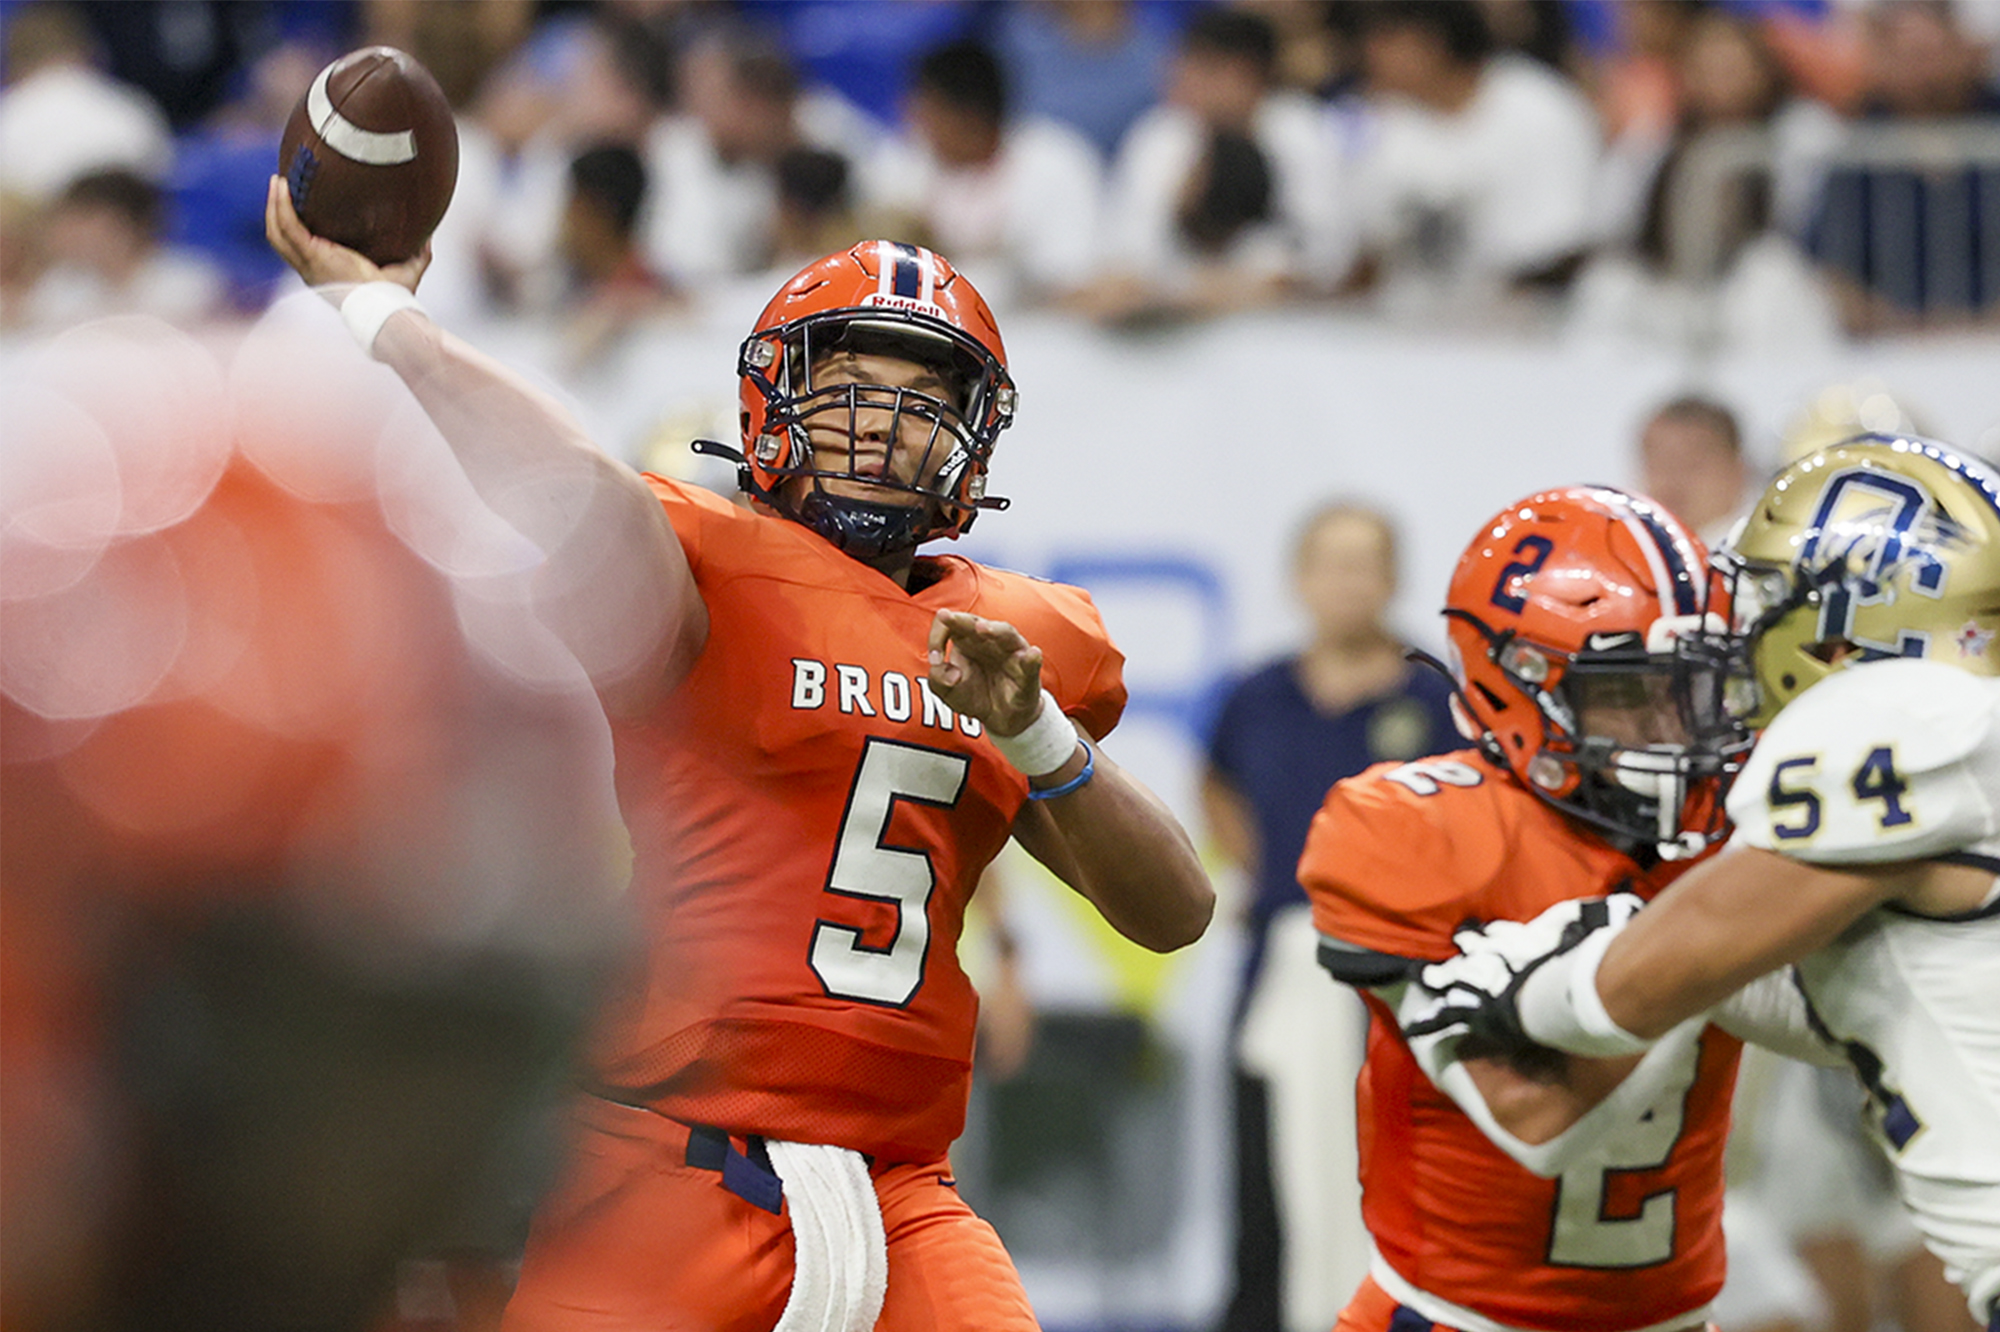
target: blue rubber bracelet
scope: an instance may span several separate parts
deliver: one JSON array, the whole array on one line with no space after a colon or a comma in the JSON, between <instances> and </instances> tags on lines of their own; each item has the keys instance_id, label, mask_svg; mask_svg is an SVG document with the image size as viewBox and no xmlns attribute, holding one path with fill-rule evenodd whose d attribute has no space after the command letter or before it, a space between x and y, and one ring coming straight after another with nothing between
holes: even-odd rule
<instances>
[{"instance_id":1,"label":"blue rubber bracelet","mask_svg":"<svg viewBox=\"0 0 2000 1332\"><path fill-rule=\"evenodd\" d=\"M1089 782L1094 775L1094 747L1079 735L1078 743L1082 744L1086 753L1086 761L1082 770L1074 777L1058 786L1044 789L1028 788L1028 798L1034 800L1048 800L1074 792Z\"/></svg>"}]
</instances>

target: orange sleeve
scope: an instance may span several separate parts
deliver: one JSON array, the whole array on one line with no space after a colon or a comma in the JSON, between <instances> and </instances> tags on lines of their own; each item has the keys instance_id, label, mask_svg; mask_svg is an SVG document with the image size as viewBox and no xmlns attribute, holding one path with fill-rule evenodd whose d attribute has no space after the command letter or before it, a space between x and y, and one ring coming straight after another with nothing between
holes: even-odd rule
<instances>
[{"instance_id":1,"label":"orange sleeve","mask_svg":"<svg viewBox=\"0 0 2000 1332\"><path fill-rule=\"evenodd\" d=\"M1090 594L1080 588L1003 571L981 568L978 614L1012 623L1043 652L1043 683L1067 714L1098 740L1109 734L1121 719L1128 695L1122 677L1123 655L1113 644Z\"/></svg>"},{"instance_id":2,"label":"orange sleeve","mask_svg":"<svg viewBox=\"0 0 2000 1332\"><path fill-rule=\"evenodd\" d=\"M1081 725L1092 737L1101 740L1115 728L1121 718L1129 696L1122 675L1124 656L1112 643L1098 611L1088 593L1079 588L1050 585L1066 595L1065 622L1074 627L1080 640L1076 668L1064 661L1062 673L1051 690L1064 705L1065 713ZM1072 691L1072 676L1081 677Z\"/></svg>"},{"instance_id":3,"label":"orange sleeve","mask_svg":"<svg viewBox=\"0 0 2000 1332\"><path fill-rule=\"evenodd\" d=\"M1478 784L1469 786L1418 781L1414 787L1392 777L1411 765L1381 764L1335 785L1311 825L1297 873L1312 905L1316 927L1324 935L1364 950L1424 960L1440 960L1454 952L1450 934L1469 917L1480 914L1486 888L1503 867L1506 833L1491 793L1497 779L1484 767L1461 762L1461 771L1478 775Z\"/></svg>"},{"instance_id":4,"label":"orange sleeve","mask_svg":"<svg viewBox=\"0 0 2000 1332\"><path fill-rule=\"evenodd\" d=\"M646 472L642 477L660 501L681 544L692 573L699 578L704 535L709 525L717 519L735 516L742 512L732 501L705 488Z\"/></svg>"}]
</instances>

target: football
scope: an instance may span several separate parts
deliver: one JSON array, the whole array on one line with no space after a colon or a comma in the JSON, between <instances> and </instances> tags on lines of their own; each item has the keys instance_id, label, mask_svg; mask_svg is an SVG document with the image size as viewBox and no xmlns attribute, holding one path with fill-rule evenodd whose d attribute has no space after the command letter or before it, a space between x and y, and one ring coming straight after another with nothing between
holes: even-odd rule
<instances>
[{"instance_id":1,"label":"football","mask_svg":"<svg viewBox=\"0 0 2000 1332\"><path fill-rule=\"evenodd\" d=\"M418 254L446 212L454 191L458 164L458 138L453 112L437 81L418 61L393 47L373 46L350 52L321 70L291 114L281 139L279 166L300 219L312 233L359 251L381 266L402 262Z\"/></svg>"}]
</instances>

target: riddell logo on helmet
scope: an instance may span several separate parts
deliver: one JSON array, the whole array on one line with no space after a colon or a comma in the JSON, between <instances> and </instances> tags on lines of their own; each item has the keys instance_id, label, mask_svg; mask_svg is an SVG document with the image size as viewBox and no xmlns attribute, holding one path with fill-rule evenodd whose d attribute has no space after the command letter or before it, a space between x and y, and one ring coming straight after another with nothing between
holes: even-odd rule
<instances>
[{"instance_id":1,"label":"riddell logo on helmet","mask_svg":"<svg viewBox=\"0 0 2000 1332\"><path fill-rule=\"evenodd\" d=\"M930 315L941 319L945 317L944 311L934 303L911 297L880 293L875 293L862 298L857 304L866 307L883 307Z\"/></svg>"}]
</instances>

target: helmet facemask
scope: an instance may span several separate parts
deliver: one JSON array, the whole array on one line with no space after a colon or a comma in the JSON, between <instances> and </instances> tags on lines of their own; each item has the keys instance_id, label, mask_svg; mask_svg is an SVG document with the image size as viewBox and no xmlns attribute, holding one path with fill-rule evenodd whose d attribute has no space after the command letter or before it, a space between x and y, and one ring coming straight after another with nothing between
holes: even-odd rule
<instances>
[{"instance_id":1,"label":"helmet facemask","mask_svg":"<svg viewBox=\"0 0 2000 1332\"><path fill-rule=\"evenodd\" d=\"M1747 735L1722 706L1732 644L1719 616L1662 617L1644 637L1633 631L1626 646L1564 654L1504 633L1491 638L1490 659L1523 700L1532 704L1540 718L1540 743L1507 760L1534 793L1624 845L1652 845L1663 859L1695 855L1726 834L1723 798L1750 745Z\"/></svg>"},{"instance_id":2,"label":"helmet facemask","mask_svg":"<svg viewBox=\"0 0 2000 1332\"><path fill-rule=\"evenodd\" d=\"M1843 638L1824 637L1822 607L1826 585L1840 583L1843 570L1835 567L1822 568L1814 578L1800 577L1795 569L1757 565L1727 550L1718 551L1714 563L1730 588L1734 617L1724 702L1731 715L1747 728L1762 728L1795 693L1832 671L1853 645Z\"/></svg>"},{"instance_id":3,"label":"helmet facemask","mask_svg":"<svg viewBox=\"0 0 2000 1332\"><path fill-rule=\"evenodd\" d=\"M980 508L1005 508L1006 501L985 495L985 474L996 435L1012 420L1014 391L1005 371L981 344L943 321L907 312L836 310L810 315L748 339L741 350L739 371L764 399L763 429L750 443L745 487L781 513L815 530L848 554L864 559L908 550L933 537L962 533ZM903 385L857 382L837 369L848 356L893 358L930 371Z\"/></svg>"},{"instance_id":4,"label":"helmet facemask","mask_svg":"<svg viewBox=\"0 0 2000 1332\"><path fill-rule=\"evenodd\" d=\"M1578 774L1575 803L1623 835L1651 841L1665 859L1697 854L1726 831L1722 799L1750 746L1747 734L1729 715L1723 703L1731 658L1730 642L1718 616L1656 620L1646 645L1628 652L1584 653L1571 660L1556 691L1573 723L1566 744Z\"/></svg>"}]
</instances>

